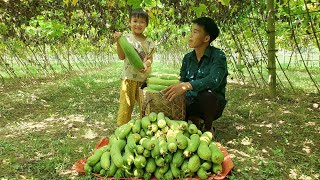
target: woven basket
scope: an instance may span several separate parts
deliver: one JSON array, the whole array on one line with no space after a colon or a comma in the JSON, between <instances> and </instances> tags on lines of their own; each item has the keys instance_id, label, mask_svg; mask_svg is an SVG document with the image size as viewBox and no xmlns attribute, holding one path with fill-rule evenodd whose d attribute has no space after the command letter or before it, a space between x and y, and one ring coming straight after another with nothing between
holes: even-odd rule
<instances>
[{"instance_id":1,"label":"woven basket","mask_svg":"<svg viewBox=\"0 0 320 180\"><path fill-rule=\"evenodd\" d=\"M147 115L151 112L160 113L158 112L163 112L165 116L173 120L184 120L185 118L185 96L183 95L177 97L172 101L171 102L165 99L160 93L150 92L140 89L140 97L141 109L142 117Z\"/></svg>"}]
</instances>

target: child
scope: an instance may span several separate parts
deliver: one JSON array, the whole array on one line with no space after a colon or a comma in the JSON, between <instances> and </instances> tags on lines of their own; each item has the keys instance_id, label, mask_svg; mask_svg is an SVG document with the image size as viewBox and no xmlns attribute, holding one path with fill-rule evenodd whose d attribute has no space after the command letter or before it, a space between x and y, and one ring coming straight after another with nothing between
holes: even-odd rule
<instances>
[{"instance_id":1,"label":"child","mask_svg":"<svg viewBox=\"0 0 320 180\"><path fill-rule=\"evenodd\" d=\"M130 33L126 33L115 32L114 37L117 43L117 53L120 60L124 60L124 67L123 72L121 77L120 98L120 105L118 113L117 121L117 125L120 126L127 123L131 118L131 116L134 106L136 100L141 107L139 100L139 90L141 86L151 72L151 65L153 61L152 53L155 45L153 41L149 38L143 35L143 33L148 24L149 17L147 13L141 9L134 9L130 14L130 21L129 23L131 31ZM144 69L140 70L135 69L130 63L124 53L118 42L119 36L124 36L133 46L136 49L143 61Z\"/></svg>"}]
</instances>

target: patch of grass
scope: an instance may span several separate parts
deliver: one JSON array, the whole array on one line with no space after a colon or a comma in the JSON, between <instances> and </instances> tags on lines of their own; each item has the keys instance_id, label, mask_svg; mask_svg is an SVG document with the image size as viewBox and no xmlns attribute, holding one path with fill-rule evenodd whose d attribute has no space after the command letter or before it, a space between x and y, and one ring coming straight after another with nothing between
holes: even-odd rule
<instances>
[{"instance_id":1,"label":"patch of grass","mask_svg":"<svg viewBox=\"0 0 320 180\"><path fill-rule=\"evenodd\" d=\"M313 81L317 82L317 86L319 86L320 78L320 71L319 66L307 67L311 75L312 79L310 77L305 68L302 64L299 66L291 66L287 70L285 64L280 65L283 67L283 72L277 63L277 85L279 89L284 87L286 91L292 91L291 86L295 89L294 90L310 92L318 93L317 89ZM246 83L253 83L253 81L260 86L267 85L268 77L269 77L267 65L263 64L262 67L260 65L258 66L251 67L250 74L244 65L238 65L243 68L240 72L244 77ZM231 77L235 76L233 67L229 65L229 72ZM289 83L290 80L291 85ZM264 80L263 82L262 77Z\"/></svg>"},{"instance_id":2,"label":"patch of grass","mask_svg":"<svg viewBox=\"0 0 320 180\"><path fill-rule=\"evenodd\" d=\"M72 165L77 161L88 156L100 138L110 136L116 128L116 122L122 62L116 62L100 69L89 70L85 73L64 75L55 78L27 80L21 83L13 83L1 89L0 100L0 178L7 179L96 179L91 176L79 175L71 170ZM320 111L312 108L312 104L320 101L319 94L306 93L299 90L294 94L289 91L282 91L277 98L273 99L268 95L267 89L258 89L248 85L242 85L235 83L229 83L227 89L228 104L221 118L214 122L216 130L216 140L222 143L227 149L231 156L235 166L228 178L233 180L244 179L318 179L320 175L320 153L318 149L319 141L319 121ZM159 71L177 71L177 68L156 64L155 69ZM138 117L138 112L136 107L133 117Z\"/></svg>"}]
</instances>

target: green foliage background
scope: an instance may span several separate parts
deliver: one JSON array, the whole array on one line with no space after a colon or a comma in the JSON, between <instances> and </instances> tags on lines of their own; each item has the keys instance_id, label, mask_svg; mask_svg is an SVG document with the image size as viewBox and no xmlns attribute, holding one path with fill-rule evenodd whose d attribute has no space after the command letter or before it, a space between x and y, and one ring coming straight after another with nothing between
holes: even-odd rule
<instances>
[{"instance_id":1,"label":"green foliage background","mask_svg":"<svg viewBox=\"0 0 320 180\"><path fill-rule=\"evenodd\" d=\"M224 1L216 0L211 3L207 0L200 0L193 2L184 0L180 1L156 0L121 0L117 1L95 0L90 1L78 0L66 0L62 1L42 0L38 1L30 0L24 0L6 1L2 0L0 9L1 15L0 33L3 39L13 38L17 38L27 43L38 43L40 42L53 43L57 41L63 43L69 38L77 39L81 36L94 42L101 39L106 38L111 39L112 32L117 31L128 30L128 13L132 8L143 7L150 15L151 21L149 29L156 30L148 32L153 38L161 41L167 43L166 39L172 39L163 34L170 35L175 32L179 31L181 33L186 31L183 27L189 24L192 19L201 16L209 16L214 18L220 25L222 29L233 27L238 30L237 24L246 25L250 17L260 21L257 27L263 30L266 16L267 15L265 1L261 0ZM319 2L315 0L309 0L306 5L303 0L292 1L286 0L277 1L277 19L279 25L286 25L291 18L293 27L302 34L311 33L310 26L311 20L319 29L319 18L313 13L310 20L306 15L306 7L309 12L318 12L320 8ZM278 36L286 36L290 28L278 26ZM247 31L253 29L243 27ZM250 36L249 32L245 35Z\"/></svg>"},{"instance_id":2,"label":"green foliage background","mask_svg":"<svg viewBox=\"0 0 320 180\"><path fill-rule=\"evenodd\" d=\"M158 43L157 58L165 63L173 63L178 65L184 53L190 50L186 48L186 40L189 34L190 22L198 16L208 16L215 19L221 30L221 35L214 45L224 50L227 54L232 75L235 79L252 84L258 87L265 87L268 80L267 73L267 43L268 35L266 22L268 14L265 0L243 0L239 1L221 0L210 1L206 0L189 1L185 0L180 1L170 0L93 0L89 1L79 0L66 0L62 1L44 0L37 1L33 0L0 0L0 79L3 84L8 79L20 77L46 76L52 74L69 72L73 70L83 70L83 67L94 67L111 62L115 59L114 53L115 49L112 35L116 31L129 31L128 24L128 14L133 8L142 7L150 14L150 23L145 33ZM309 68L314 66L319 67L320 63L319 47L319 38L320 21L317 15L320 10L319 0L276 0L276 44L279 50L288 52L277 59L279 72L278 77L284 77L278 80L281 88L295 89L285 71L295 63L308 72L313 85L319 92L318 78Z\"/></svg>"},{"instance_id":3,"label":"green foliage background","mask_svg":"<svg viewBox=\"0 0 320 180\"><path fill-rule=\"evenodd\" d=\"M110 136L116 127L116 118L120 85L119 78L122 62L117 61L112 35L114 31L128 31L128 12L133 8L142 6L150 14L150 25L145 33L158 43L154 69L175 71L179 69L181 59L185 52L190 51L186 46L191 20L200 16L209 16L214 18L220 26L221 34L214 45L224 50L227 54L230 72L227 89L228 104L223 115L214 125L217 130L217 140L223 144L232 156L235 167L228 179L319 179L319 107L320 101L316 83L320 81L319 31L320 27L319 13L320 9L320 0L276 0L276 41L279 52L277 59L277 83L281 93L273 100L265 89L268 76L266 64L267 58L267 39L266 21L268 13L265 0L195 0L65 0L0 0L0 168L0 179L95 179L95 176L80 176L70 170L75 161L87 157L101 136ZM139 117L136 110L132 117ZM296 94L290 93L293 89Z\"/></svg>"}]
</instances>

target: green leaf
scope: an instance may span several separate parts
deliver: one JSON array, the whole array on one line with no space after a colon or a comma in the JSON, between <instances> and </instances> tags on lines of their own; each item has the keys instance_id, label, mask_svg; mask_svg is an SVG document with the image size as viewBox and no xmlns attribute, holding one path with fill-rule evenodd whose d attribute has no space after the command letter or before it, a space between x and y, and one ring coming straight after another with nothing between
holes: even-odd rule
<instances>
[{"instance_id":1,"label":"green leaf","mask_svg":"<svg viewBox=\"0 0 320 180\"><path fill-rule=\"evenodd\" d=\"M164 5L159 1L161 0L157 0L156 5L158 8L164 8Z\"/></svg>"},{"instance_id":2,"label":"green leaf","mask_svg":"<svg viewBox=\"0 0 320 180\"><path fill-rule=\"evenodd\" d=\"M74 6L76 6L78 2L78 0L72 0L71 4Z\"/></svg>"},{"instance_id":3,"label":"green leaf","mask_svg":"<svg viewBox=\"0 0 320 180\"><path fill-rule=\"evenodd\" d=\"M238 11L239 6L238 5L234 5L232 8L231 13L232 14Z\"/></svg>"},{"instance_id":4,"label":"green leaf","mask_svg":"<svg viewBox=\"0 0 320 180\"><path fill-rule=\"evenodd\" d=\"M207 10L207 6L203 4L199 4L199 7L194 7L193 9L195 12L197 17L199 17L203 14L201 13L207 13L208 11Z\"/></svg>"},{"instance_id":5,"label":"green leaf","mask_svg":"<svg viewBox=\"0 0 320 180\"><path fill-rule=\"evenodd\" d=\"M156 7L157 6L157 2L154 0L145 0L143 1L147 8L148 7Z\"/></svg>"},{"instance_id":6,"label":"green leaf","mask_svg":"<svg viewBox=\"0 0 320 180\"><path fill-rule=\"evenodd\" d=\"M133 8L133 9L141 7L142 0L128 0L127 4Z\"/></svg>"},{"instance_id":7,"label":"green leaf","mask_svg":"<svg viewBox=\"0 0 320 180\"><path fill-rule=\"evenodd\" d=\"M230 2L230 0L221 0L221 4L225 6L229 6Z\"/></svg>"},{"instance_id":8,"label":"green leaf","mask_svg":"<svg viewBox=\"0 0 320 180\"><path fill-rule=\"evenodd\" d=\"M0 34L2 34L6 33L7 29L7 26L4 24L6 23L0 22Z\"/></svg>"}]
</instances>

